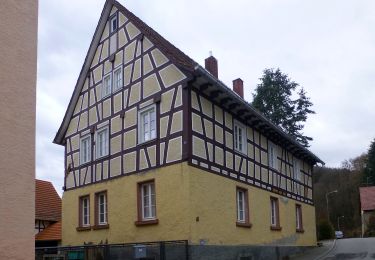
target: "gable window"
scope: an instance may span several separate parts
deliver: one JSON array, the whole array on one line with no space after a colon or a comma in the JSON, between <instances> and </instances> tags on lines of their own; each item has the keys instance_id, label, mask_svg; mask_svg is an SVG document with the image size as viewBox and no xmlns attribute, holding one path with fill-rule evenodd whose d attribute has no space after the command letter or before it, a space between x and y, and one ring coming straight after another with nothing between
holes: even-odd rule
<instances>
[{"instance_id":1,"label":"gable window","mask_svg":"<svg viewBox=\"0 0 375 260\"><path fill-rule=\"evenodd\" d=\"M293 163L293 168L294 176L296 180L301 181L301 172L300 163L298 159L296 158L294 158Z\"/></svg>"},{"instance_id":2,"label":"gable window","mask_svg":"<svg viewBox=\"0 0 375 260\"><path fill-rule=\"evenodd\" d=\"M276 169L277 167L277 160L276 145L271 142L269 142L268 149L268 163L270 168Z\"/></svg>"},{"instance_id":3,"label":"gable window","mask_svg":"<svg viewBox=\"0 0 375 260\"><path fill-rule=\"evenodd\" d=\"M111 33L115 32L118 28L118 24L117 15L116 15L112 17L110 21L110 31Z\"/></svg>"},{"instance_id":4,"label":"gable window","mask_svg":"<svg viewBox=\"0 0 375 260\"><path fill-rule=\"evenodd\" d=\"M109 151L109 133L108 126L97 131L96 138L96 158L100 158L104 156L108 155Z\"/></svg>"},{"instance_id":5,"label":"gable window","mask_svg":"<svg viewBox=\"0 0 375 260\"><path fill-rule=\"evenodd\" d=\"M238 122L236 121L235 120L234 127L234 146L235 150L240 152L242 153L246 153L247 151L247 146L246 127Z\"/></svg>"},{"instance_id":6,"label":"gable window","mask_svg":"<svg viewBox=\"0 0 375 260\"><path fill-rule=\"evenodd\" d=\"M111 73L110 73L105 76L104 76L103 80L102 89L102 98L104 98L109 95L110 95L111 91L111 81L112 81L111 77Z\"/></svg>"},{"instance_id":7,"label":"gable window","mask_svg":"<svg viewBox=\"0 0 375 260\"><path fill-rule=\"evenodd\" d=\"M84 196L80 197L80 225L81 227L85 227L90 226L90 207L89 196Z\"/></svg>"},{"instance_id":8,"label":"gable window","mask_svg":"<svg viewBox=\"0 0 375 260\"><path fill-rule=\"evenodd\" d=\"M279 213L279 203L277 198L273 197L271 197L270 200L270 210L271 214L270 215L271 229L274 230L281 230L280 224Z\"/></svg>"},{"instance_id":9,"label":"gable window","mask_svg":"<svg viewBox=\"0 0 375 260\"><path fill-rule=\"evenodd\" d=\"M88 136L81 137L80 144L80 164L83 164L89 162L91 159L91 137L90 135L86 135Z\"/></svg>"},{"instance_id":10,"label":"gable window","mask_svg":"<svg viewBox=\"0 0 375 260\"><path fill-rule=\"evenodd\" d=\"M301 205L297 204L296 205L296 231L299 232L303 232L302 217L302 209Z\"/></svg>"},{"instance_id":11,"label":"gable window","mask_svg":"<svg viewBox=\"0 0 375 260\"><path fill-rule=\"evenodd\" d=\"M105 191L94 194L96 197L96 211L95 209L96 215L96 225L99 226L105 226L108 224L107 215L108 217L107 206L107 192Z\"/></svg>"},{"instance_id":12,"label":"gable window","mask_svg":"<svg viewBox=\"0 0 375 260\"><path fill-rule=\"evenodd\" d=\"M123 80L122 79L122 68L121 66L117 68L113 73L113 92L117 91L117 90L121 89Z\"/></svg>"},{"instance_id":13,"label":"gable window","mask_svg":"<svg viewBox=\"0 0 375 260\"><path fill-rule=\"evenodd\" d=\"M149 141L156 138L156 107L157 106L153 105L144 109L139 112L139 125L138 129L139 133L139 143L141 143Z\"/></svg>"},{"instance_id":14,"label":"gable window","mask_svg":"<svg viewBox=\"0 0 375 260\"><path fill-rule=\"evenodd\" d=\"M250 223L249 222L249 213L248 198L248 194L247 190L239 187L237 187L236 192L237 215L237 223L236 221L237 226L251 227Z\"/></svg>"}]
</instances>

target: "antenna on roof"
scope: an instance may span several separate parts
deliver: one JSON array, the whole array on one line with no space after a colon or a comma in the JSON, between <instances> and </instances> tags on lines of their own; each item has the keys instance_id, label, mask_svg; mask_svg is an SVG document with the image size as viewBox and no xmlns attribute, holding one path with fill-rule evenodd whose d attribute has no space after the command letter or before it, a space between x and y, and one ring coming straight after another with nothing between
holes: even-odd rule
<instances>
[{"instance_id":1,"label":"antenna on roof","mask_svg":"<svg viewBox=\"0 0 375 260\"><path fill-rule=\"evenodd\" d=\"M213 56L213 52L211 51L209 51L209 56Z\"/></svg>"}]
</instances>

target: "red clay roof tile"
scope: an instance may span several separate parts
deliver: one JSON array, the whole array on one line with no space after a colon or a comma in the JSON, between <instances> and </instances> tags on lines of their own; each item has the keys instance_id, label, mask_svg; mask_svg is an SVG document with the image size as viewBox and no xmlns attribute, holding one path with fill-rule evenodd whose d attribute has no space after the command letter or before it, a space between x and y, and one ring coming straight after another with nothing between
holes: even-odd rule
<instances>
[{"instance_id":1,"label":"red clay roof tile","mask_svg":"<svg viewBox=\"0 0 375 260\"><path fill-rule=\"evenodd\" d=\"M56 221L61 221L61 199L57 193L51 182L40 180L36 180L35 185L36 185L35 190L35 219L43 220Z\"/></svg>"},{"instance_id":2,"label":"red clay roof tile","mask_svg":"<svg viewBox=\"0 0 375 260\"><path fill-rule=\"evenodd\" d=\"M61 240L61 221L54 223L49 226L42 231L35 235L35 240L40 241L44 241L48 240L51 241Z\"/></svg>"},{"instance_id":3,"label":"red clay roof tile","mask_svg":"<svg viewBox=\"0 0 375 260\"><path fill-rule=\"evenodd\" d=\"M375 208L375 186L370 186L372 187L360 187L360 194L361 210L374 210Z\"/></svg>"}]
</instances>

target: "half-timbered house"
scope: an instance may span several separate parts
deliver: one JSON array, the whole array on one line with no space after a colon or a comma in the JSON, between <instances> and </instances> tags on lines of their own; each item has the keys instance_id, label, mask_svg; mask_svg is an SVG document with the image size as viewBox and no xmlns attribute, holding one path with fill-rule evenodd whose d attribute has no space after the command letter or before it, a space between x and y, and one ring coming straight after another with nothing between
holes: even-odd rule
<instances>
[{"instance_id":1,"label":"half-timbered house","mask_svg":"<svg viewBox=\"0 0 375 260\"><path fill-rule=\"evenodd\" d=\"M272 244L295 245L312 245L316 242L312 176L313 166L321 160L273 124L243 99L243 84L241 79L234 80L234 91L218 79L217 60L211 56L203 67L174 46L116 1L107 0L94 35L63 121L54 139L55 143L65 146L65 179L63 201L62 244L67 245L79 245L90 242L95 244L100 242L117 243L185 239L192 245L249 245Z\"/></svg>"}]
</instances>

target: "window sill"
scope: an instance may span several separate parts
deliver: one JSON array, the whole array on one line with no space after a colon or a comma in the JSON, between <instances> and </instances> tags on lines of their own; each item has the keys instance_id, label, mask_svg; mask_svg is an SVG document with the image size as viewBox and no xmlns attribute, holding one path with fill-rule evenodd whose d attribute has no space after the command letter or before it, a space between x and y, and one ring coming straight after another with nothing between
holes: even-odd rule
<instances>
[{"instance_id":1,"label":"window sill","mask_svg":"<svg viewBox=\"0 0 375 260\"><path fill-rule=\"evenodd\" d=\"M249 156L247 155L247 151L245 151L237 150L236 148L232 149L234 150L234 152L243 156L247 156L245 157Z\"/></svg>"},{"instance_id":2,"label":"window sill","mask_svg":"<svg viewBox=\"0 0 375 260\"><path fill-rule=\"evenodd\" d=\"M299 233L304 233L304 229L296 229L296 232Z\"/></svg>"},{"instance_id":3,"label":"window sill","mask_svg":"<svg viewBox=\"0 0 375 260\"><path fill-rule=\"evenodd\" d=\"M91 230L91 226L83 226L79 227L76 227L76 231L87 231Z\"/></svg>"},{"instance_id":4,"label":"window sill","mask_svg":"<svg viewBox=\"0 0 375 260\"><path fill-rule=\"evenodd\" d=\"M108 154L98 157L95 158L95 161L99 161L107 159L110 157L109 152Z\"/></svg>"},{"instance_id":5,"label":"window sill","mask_svg":"<svg viewBox=\"0 0 375 260\"><path fill-rule=\"evenodd\" d=\"M238 227L251 228L252 226L252 224L251 223L241 222L236 222L236 226Z\"/></svg>"},{"instance_id":6,"label":"window sill","mask_svg":"<svg viewBox=\"0 0 375 260\"><path fill-rule=\"evenodd\" d=\"M111 93L111 92L107 94L106 94L100 98L101 99L97 101L103 101L105 99L110 97Z\"/></svg>"},{"instance_id":7,"label":"window sill","mask_svg":"<svg viewBox=\"0 0 375 260\"><path fill-rule=\"evenodd\" d=\"M141 142L138 143L138 146L143 147L141 146L145 146L156 143L157 139L158 138L155 138L147 141Z\"/></svg>"},{"instance_id":8,"label":"window sill","mask_svg":"<svg viewBox=\"0 0 375 260\"><path fill-rule=\"evenodd\" d=\"M112 94L116 94L121 91L123 87L121 87L112 91ZM121 66L121 65L122 64L118 65ZM118 68L118 67L117 66L117 68Z\"/></svg>"},{"instance_id":9,"label":"window sill","mask_svg":"<svg viewBox=\"0 0 375 260\"><path fill-rule=\"evenodd\" d=\"M90 159L90 161L82 163L79 164L79 168L80 167L88 166L92 161Z\"/></svg>"},{"instance_id":10,"label":"window sill","mask_svg":"<svg viewBox=\"0 0 375 260\"><path fill-rule=\"evenodd\" d=\"M151 225L155 225L159 223L158 219L153 219L151 220L141 220L135 221L135 225L138 226Z\"/></svg>"},{"instance_id":11,"label":"window sill","mask_svg":"<svg viewBox=\"0 0 375 260\"><path fill-rule=\"evenodd\" d=\"M270 229L274 231L280 231L283 229L279 226L270 226Z\"/></svg>"},{"instance_id":12,"label":"window sill","mask_svg":"<svg viewBox=\"0 0 375 260\"><path fill-rule=\"evenodd\" d=\"M101 225L96 225L92 227L93 230L108 229L109 229L109 224L103 224Z\"/></svg>"}]
</instances>

